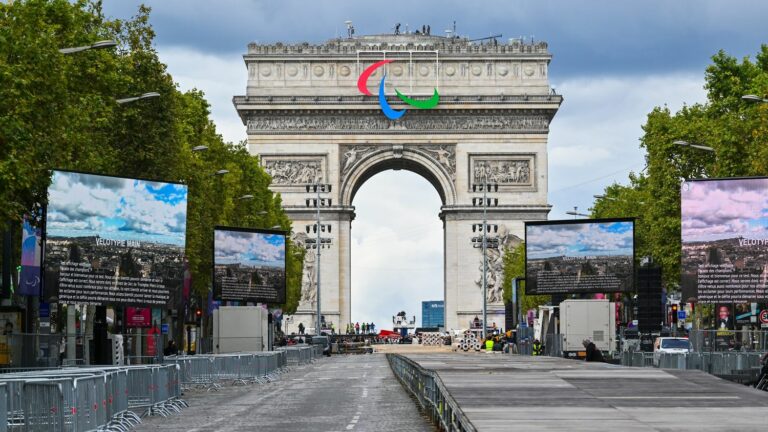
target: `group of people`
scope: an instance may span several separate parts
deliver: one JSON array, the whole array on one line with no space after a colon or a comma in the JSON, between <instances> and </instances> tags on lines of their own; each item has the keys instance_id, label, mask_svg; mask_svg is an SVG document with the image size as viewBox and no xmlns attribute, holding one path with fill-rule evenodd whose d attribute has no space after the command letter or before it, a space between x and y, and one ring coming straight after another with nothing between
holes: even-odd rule
<instances>
[{"instance_id":1,"label":"group of people","mask_svg":"<svg viewBox=\"0 0 768 432\"><path fill-rule=\"evenodd\" d=\"M346 334L371 334L375 333L375 323L362 323L356 322L355 324L349 323L346 329Z\"/></svg>"},{"instance_id":2,"label":"group of people","mask_svg":"<svg viewBox=\"0 0 768 432\"><path fill-rule=\"evenodd\" d=\"M486 351L509 352L516 346L516 333L509 329L506 333L490 334L484 339L481 342Z\"/></svg>"}]
</instances>

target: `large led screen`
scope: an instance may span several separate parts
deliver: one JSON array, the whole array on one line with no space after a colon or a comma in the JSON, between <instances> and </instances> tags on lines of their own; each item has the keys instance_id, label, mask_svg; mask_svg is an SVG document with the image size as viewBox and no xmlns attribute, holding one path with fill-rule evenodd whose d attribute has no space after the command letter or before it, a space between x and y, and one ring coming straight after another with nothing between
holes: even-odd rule
<instances>
[{"instance_id":1,"label":"large led screen","mask_svg":"<svg viewBox=\"0 0 768 432\"><path fill-rule=\"evenodd\" d=\"M683 184L681 190L681 218L682 260L681 283L684 298L694 297L701 303L713 304L762 302L768 299L767 281L768 277L768 178L744 178L688 181Z\"/></svg>"},{"instance_id":2,"label":"large led screen","mask_svg":"<svg viewBox=\"0 0 768 432\"><path fill-rule=\"evenodd\" d=\"M602 219L600 220L587 220L532 222L526 222L526 282L525 289L527 294L598 293L629 291L633 289L634 271L634 219Z\"/></svg>"},{"instance_id":3,"label":"large led screen","mask_svg":"<svg viewBox=\"0 0 768 432\"><path fill-rule=\"evenodd\" d=\"M285 302L286 292L285 257L286 251L286 238L284 232L226 227L217 227L214 232L214 298L223 301L256 302L277 304Z\"/></svg>"},{"instance_id":4,"label":"large led screen","mask_svg":"<svg viewBox=\"0 0 768 432\"><path fill-rule=\"evenodd\" d=\"M183 278L183 261L185 246L187 201L187 187L180 184L106 176L64 171L54 171L48 193L48 202L46 214L44 259L46 291L60 303L104 305L112 304L167 305L181 289Z\"/></svg>"}]
</instances>

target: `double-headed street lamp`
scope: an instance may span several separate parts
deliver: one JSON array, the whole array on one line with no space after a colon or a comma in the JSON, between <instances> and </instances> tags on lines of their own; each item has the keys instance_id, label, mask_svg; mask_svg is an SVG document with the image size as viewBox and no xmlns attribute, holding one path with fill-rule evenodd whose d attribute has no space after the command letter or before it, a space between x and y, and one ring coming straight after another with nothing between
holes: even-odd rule
<instances>
[{"instance_id":1,"label":"double-headed street lamp","mask_svg":"<svg viewBox=\"0 0 768 432\"><path fill-rule=\"evenodd\" d=\"M482 237L473 237L472 242L474 248L482 248L482 294L483 298L482 305L482 335L484 339L487 337L487 247L499 248L499 241L498 237L488 239L488 234L492 229L496 234L498 231L498 225L494 224L490 225L487 222L487 207L498 207L498 198L488 198L488 192L498 192L498 184L489 182L486 175L483 183L472 185L472 191L476 193L481 192L483 193L482 197L472 197L472 205L475 207L482 207L483 211L483 219L481 223L471 225L473 232L480 230Z\"/></svg>"},{"instance_id":2,"label":"double-headed street lamp","mask_svg":"<svg viewBox=\"0 0 768 432\"><path fill-rule=\"evenodd\" d=\"M305 202L307 208L316 208L316 224L306 226L308 234L313 229L316 234L316 239L307 239L306 245L307 249L316 249L316 298L317 308L316 333L319 337L322 328L321 301L321 248L330 247L331 238L321 238L321 233L326 231L326 227L329 234L331 230L331 225L321 225L321 218L320 207L332 207L332 198L324 198L320 195L330 193L332 188L330 184L324 184L317 182L306 185L306 193L316 193L316 198L306 198Z\"/></svg>"},{"instance_id":3,"label":"double-headed street lamp","mask_svg":"<svg viewBox=\"0 0 768 432\"><path fill-rule=\"evenodd\" d=\"M565 212L567 215L571 215L574 216L574 219L577 219L577 217L584 217L588 218L592 217L588 214L586 214L578 212L578 207L576 206L574 206L574 210Z\"/></svg>"}]
</instances>

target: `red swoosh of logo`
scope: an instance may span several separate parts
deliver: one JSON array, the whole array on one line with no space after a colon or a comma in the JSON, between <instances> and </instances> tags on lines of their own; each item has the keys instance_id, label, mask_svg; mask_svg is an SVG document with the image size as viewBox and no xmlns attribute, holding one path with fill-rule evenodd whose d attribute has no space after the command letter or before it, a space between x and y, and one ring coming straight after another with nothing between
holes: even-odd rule
<instances>
[{"instance_id":1,"label":"red swoosh of logo","mask_svg":"<svg viewBox=\"0 0 768 432\"><path fill-rule=\"evenodd\" d=\"M395 60L389 60L383 60L375 63L370 66L364 70L358 79L357 86L359 91L365 95L372 96L372 93L368 90L367 86L367 82L370 75L374 73L376 69Z\"/></svg>"}]
</instances>

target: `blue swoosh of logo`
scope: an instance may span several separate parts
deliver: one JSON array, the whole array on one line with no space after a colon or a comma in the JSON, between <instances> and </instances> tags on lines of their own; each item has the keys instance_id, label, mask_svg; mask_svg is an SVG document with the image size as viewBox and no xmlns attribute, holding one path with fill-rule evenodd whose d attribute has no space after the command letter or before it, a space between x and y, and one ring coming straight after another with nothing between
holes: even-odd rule
<instances>
[{"instance_id":1,"label":"blue swoosh of logo","mask_svg":"<svg viewBox=\"0 0 768 432\"><path fill-rule=\"evenodd\" d=\"M399 111L392 109L386 99L384 92L384 86L386 75L385 73L380 81L378 97L381 108L386 117L392 120L397 120L405 114L407 110L405 109Z\"/></svg>"}]
</instances>

